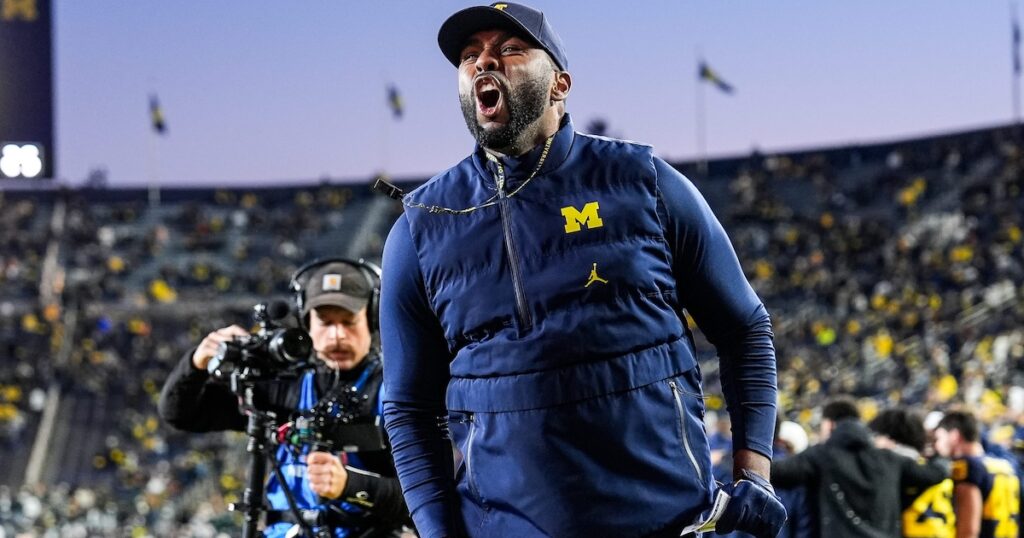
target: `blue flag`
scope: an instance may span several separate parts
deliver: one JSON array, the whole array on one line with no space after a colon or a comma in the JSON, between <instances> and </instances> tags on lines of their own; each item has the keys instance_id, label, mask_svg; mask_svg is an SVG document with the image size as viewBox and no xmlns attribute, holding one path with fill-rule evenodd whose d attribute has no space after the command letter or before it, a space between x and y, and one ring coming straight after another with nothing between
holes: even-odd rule
<instances>
[{"instance_id":1,"label":"blue flag","mask_svg":"<svg viewBox=\"0 0 1024 538\"><path fill-rule=\"evenodd\" d=\"M163 114L163 112L156 95L151 95L149 99L149 105L152 128L159 134L164 134L166 131L166 126Z\"/></svg>"},{"instance_id":2,"label":"blue flag","mask_svg":"<svg viewBox=\"0 0 1024 538\"><path fill-rule=\"evenodd\" d=\"M1021 74L1021 66L1020 49L1021 35L1020 28L1015 12L1014 15L1014 19L1012 22L1012 46L1013 66L1014 74L1018 76Z\"/></svg>"},{"instance_id":3,"label":"blue flag","mask_svg":"<svg viewBox=\"0 0 1024 538\"><path fill-rule=\"evenodd\" d=\"M387 94L389 107L391 108L394 119L401 119L404 111L404 104L401 96L397 88L393 83L388 88Z\"/></svg>"}]
</instances>

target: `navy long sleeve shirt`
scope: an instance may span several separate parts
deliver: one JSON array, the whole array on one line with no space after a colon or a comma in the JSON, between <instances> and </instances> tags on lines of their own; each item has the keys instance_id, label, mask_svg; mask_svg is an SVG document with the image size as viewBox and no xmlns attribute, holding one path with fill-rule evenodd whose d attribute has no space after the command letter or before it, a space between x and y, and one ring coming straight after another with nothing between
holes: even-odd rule
<instances>
[{"instance_id":1,"label":"navy long sleeve shirt","mask_svg":"<svg viewBox=\"0 0 1024 538\"><path fill-rule=\"evenodd\" d=\"M722 387L732 421L735 449L749 449L771 457L776 407L776 363L769 315L746 279L727 234L691 181L660 159L655 159L659 192L659 212L672 260L674 277L679 283L679 303L689 312L720 355ZM384 413L407 502L422 536L453 536L459 533L452 450L445 426L445 392L450 378L449 363L453 359L439 322L427 299L417 255L405 215L395 223L384 248L381 313L381 336L386 356Z\"/></svg>"}]
</instances>

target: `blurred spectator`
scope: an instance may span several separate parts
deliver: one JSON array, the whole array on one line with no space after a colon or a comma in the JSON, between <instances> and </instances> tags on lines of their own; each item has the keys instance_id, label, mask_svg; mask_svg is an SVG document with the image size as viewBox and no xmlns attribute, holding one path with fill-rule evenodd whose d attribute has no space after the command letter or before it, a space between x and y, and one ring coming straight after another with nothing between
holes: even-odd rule
<instances>
[{"instance_id":1,"label":"blurred spectator","mask_svg":"<svg viewBox=\"0 0 1024 538\"><path fill-rule=\"evenodd\" d=\"M859 412L851 399L835 399L825 405L822 411L821 434L822 442L801 453L773 462L771 478L773 485L782 488L806 487L817 528L815 535L820 536L826 532L841 536L859 536L870 537L899 535L900 526L900 494L903 487L927 487L938 483L949 476L947 466L937 463L921 464L914 460L874 446L870 433L860 421Z\"/></svg>"}]
</instances>

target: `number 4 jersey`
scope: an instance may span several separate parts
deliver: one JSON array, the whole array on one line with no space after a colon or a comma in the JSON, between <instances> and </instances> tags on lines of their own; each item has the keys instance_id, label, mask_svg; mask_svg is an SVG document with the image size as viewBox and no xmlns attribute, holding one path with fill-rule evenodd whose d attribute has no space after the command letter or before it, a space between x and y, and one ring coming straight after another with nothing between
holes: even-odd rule
<instances>
[{"instance_id":1,"label":"number 4 jersey","mask_svg":"<svg viewBox=\"0 0 1024 538\"><path fill-rule=\"evenodd\" d=\"M954 511L952 501L954 486L952 480L948 479L921 492L919 488L909 488L905 493L905 508L902 515L903 533L903 538L953 538L956 532Z\"/></svg>"},{"instance_id":2,"label":"number 4 jersey","mask_svg":"<svg viewBox=\"0 0 1024 538\"><path fill-rule=\"evenodd\" d=\"M1019 480L1011 463L1005 460L989 456L978 456L953 460L953 479L956 484L967 483L977 486L981 493L983 505L980 538L1016 538L1018 534L1018 519L1020 508L1020 485Z\"/></svg>"}]
</instances>

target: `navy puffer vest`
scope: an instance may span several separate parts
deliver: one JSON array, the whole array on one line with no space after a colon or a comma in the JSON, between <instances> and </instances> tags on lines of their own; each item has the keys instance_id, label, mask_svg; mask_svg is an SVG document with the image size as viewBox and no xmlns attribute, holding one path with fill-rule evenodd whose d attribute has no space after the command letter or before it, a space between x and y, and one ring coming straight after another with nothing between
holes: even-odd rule
<instances>
[{"instance_id":1,"label":"navy puffer vest","mask_svg":"<svg viewBox=\"0 0 1024 538\"><path fill-rule=\"evenodd\" d=\"M407 212L429 299L443 327L454 358L448 404L450 409L501 411L542 407L633 387L672 375L695 365L692 352L678 341L687 333L679 317L668 251L656 210L657 186L650 146L574 134L569 123L558 134L541 173L514 197L466 215L434 214L413 208ZM409 195L414 202L458 208L476 205L496 194L494 167L473 156ZM596 202L598 223L571 218ZM601 280L587 285L593 271ZM507 192L518 186L514 181L503 189ZM567 224L578 231L566 232Z\"/></svg>"},{"instance_id":2,"label":"navy puffer vest","mask_svg":"<svg viewBox=\"0 0 1024 538\"><path fill-rule=\"evenodd\" d=\"M670 256L657 211L657 179L650 146L577 134L565 120L538 175L515 196L507 197L533 170L536 158L503 183L495 165L477 153L408 195L407 202L458 209L479 205L498 193L499 203L461 216L410 208L407 213L428 299L442 326L453 358L447 400L453 437L465 460L459 471L459 490L470 502L462 507L468 530L477 535L629 536L693 516L710 499L710 462L703 430L699 378L690 335L679 315ZM587 513L604 513L598 520L608 522L607 510L624 510L617 528L587 529Z\"/></svg>"}]
</instances>

